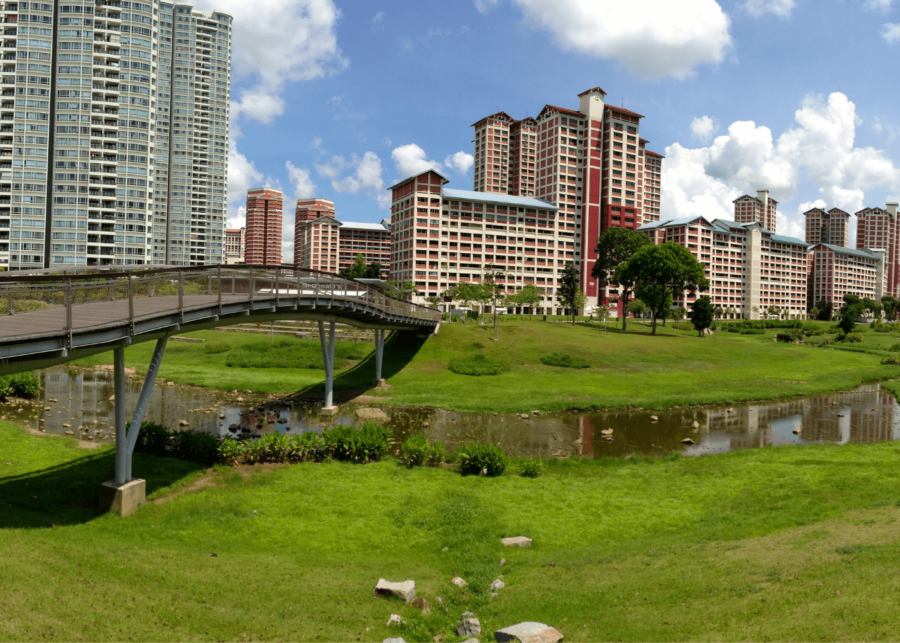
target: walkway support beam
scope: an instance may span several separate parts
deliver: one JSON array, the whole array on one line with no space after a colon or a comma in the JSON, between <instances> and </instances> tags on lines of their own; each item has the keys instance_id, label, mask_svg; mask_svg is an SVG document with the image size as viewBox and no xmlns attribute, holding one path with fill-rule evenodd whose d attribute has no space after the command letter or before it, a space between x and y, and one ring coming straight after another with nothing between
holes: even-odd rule
<instances>
[{"instance_id":1,"label":"walkway support beam","mask_svg":"<svg viewBox=\"0 0 900 643\"><path fill-rule=\"evenodd\" d=\"M151 397L168 339L168 336L158 339L132 419L126 442L126 481L132 480L132 457L142 423Z\"/></svg>"},{"instance_id":2,"label":"walkway support beam","mask_svg":"<svg viewBox=\"0 0 900 643\"><path fill-rule=\"evenodd\" d=\"M319 321L318 326L323 355L323 359L325 367L325 398L324 409L328 410L332 410L336 408L333 403L333 375L335 339L335 322L329 322L329 329L328 336L326 339L325 325L325 321Z\"/></svg>"},{"instance_id":3,"label":"walkway support beam","mask_svg":"<svg viewBox=\"0 0 900 643\"><path fill-rule=\"evenodd\" d=\"M375 329L375 353L376 373L375 380L376 386L382 379L383 352L385 339L385 329Z\"/></svg>"},{"instance_id":4,"label":"walkway support beam","mask_svg":"<svg viewBox=\"0 0 900 643\"><path fill-rule=\"evenodd\" d=\"M127 482L127 443L125 413L125 385L124 346L119 346L114 351L114 385L116 450L115 459L115 485L120 486Z\"/></svg>"}]
</instances>

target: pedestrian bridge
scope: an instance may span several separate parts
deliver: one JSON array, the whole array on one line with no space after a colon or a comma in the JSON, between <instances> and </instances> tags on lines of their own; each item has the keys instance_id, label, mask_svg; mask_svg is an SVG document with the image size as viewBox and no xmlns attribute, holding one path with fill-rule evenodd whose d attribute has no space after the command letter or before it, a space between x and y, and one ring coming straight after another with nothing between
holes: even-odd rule
<instances>
[{"instance_id":1,"label":"pedestrian bridge","mask_svg":"<svg viewBox=\"0 0 900 643\"><path fill-rule=\"evenodd\" d=\"M131 455L168 338L172 335L242 323L291 319L318 320L325 368L325 410L332 409L335 322L374 330L376 366L375 379L380 380L385 331L398 330L434 333L441 317L435 310L392 297L373 284L326 273L287 266L274 267L228 266L141 268L127 271L120 266L108 269L49 270L5 273L0 276L0 375L44 368L110 350L115 351L116 489L131 481ZM124 399L124 347L144 341L156 341L156 349L129 429L126 433Z\"/></svg>"}]
</instances>

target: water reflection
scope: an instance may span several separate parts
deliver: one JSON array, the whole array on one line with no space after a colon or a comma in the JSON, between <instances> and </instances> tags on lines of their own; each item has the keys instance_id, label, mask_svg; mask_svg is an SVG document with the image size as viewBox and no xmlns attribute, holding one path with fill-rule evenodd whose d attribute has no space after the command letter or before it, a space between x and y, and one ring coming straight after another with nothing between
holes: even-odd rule
<instances>
[{"instance_id":1,"label":"water reflection","mask_svg":"<svg viewBox=\"0 0 900 643\"><path fill-rule=\"evenodd\" d=\"M519 416L452 412L431 408L383 407L398 444L412 433L422 432L431 440L443 442L449 450L470 441L498 444L514 456L573 457L622 457L630 454L657 455L678 452L688 455L704 455L765 446L833 442L866 444L900 439L896 399L876 385L866 385L851 392L779 402L708 408L677 408L664 411L616 411ZM250 437L276 432L289 434L320 430L336 423L354 423L359 405L343 405L339 417L319 418L315 406L291 406L283 402L245 394L213 392L193 387L172 386L161 380L153 390L146 419L173 427L186 419L189 428L223 436ZM83 440L106 442L113 440L113 387L111 371L59 367L42 372L43 398L32 405L4 405L1 412L10 419L22 419L35 429L57 434L69 433ZM136 403L141 384L140 377L125 382L129 410Z\"/></svg>"}]
</instances>

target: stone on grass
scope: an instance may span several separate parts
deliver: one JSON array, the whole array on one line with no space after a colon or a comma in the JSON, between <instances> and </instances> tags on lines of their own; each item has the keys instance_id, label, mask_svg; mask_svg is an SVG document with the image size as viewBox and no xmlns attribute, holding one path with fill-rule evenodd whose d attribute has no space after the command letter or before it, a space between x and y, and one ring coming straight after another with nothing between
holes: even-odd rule
<instances>
[{"instance_id":1,"label":"stone on grass","mask_svg":"<svg viewBox=\"0 0 900 643\"><path fill-rule=\"evenodd\" d=\"M479 640L476 638L469 638L462 642L465 643L479 643Z\"/></svg>"},{"instance_id":2,"label":"stone on grass","mask_svg":"<svg viewBox=\"0 0 900 643\"><path fill-rule=\"evenodd\" d=\"M383 640L383 643L406 643L405 639L401 637L391 637Z\"/></svg>"},{"instance_id":3,"label":"stone on grass","mask_svg":"<svg viewBox=\"0 0 900 643\"><path fill-rule=\"evenodd\" d=\"M391 582L380 578L373 592L373 596L395 597L408 602L412 601L415 597L415 581L409 580L402 582Z\"/></svg>"},{"instance_id":4,"label":"stone on grass","mask_svg":"<svg viewBox=\"0 0 900 643\"><path fill-rule=\"evenodd\" d=\"M391 614L387 622L386 626L389 627L402 625L405 621L398 615L394 614Z\"/></svg>"},{"instance_id":5,"label":"stone on grass","mask_svg":"<svg viewBox=\"0 0 900 643\"><path fill-rule=\"evenodd\" d=\"M542 623L534 622L525 622L495 631L494 635L497 643L557 643L563 640L563 634L554 628Z\"/></svg>"},{"instance_id":6,"label":"stone on grass","mask_svg":"<svg viewBox=\"0 0 900 643\"><path fill-rule=\"evenodd\" d=\"M481 627L479 619L475 617L473 613L467 612L462 615L460 623L456 629L457 635L461 637L473 637L481 634Z\"/></svg>"},{"instance_id":7,"label":"stone on grass","mask_svg":"<svg viewBox=\"0 0 900 643\"><path fill-rule=\"evenodd\" d=\"M521 536L519 537L515 537L505 538L501 539L501 543L505 546L510 547L521 547L526 548L531 547L532 539L525 537Z\"/></svg>"},{"instance_id":8,"label":"stone on grass","mask_svg":"<svg viewBox=\"0 0 900 643\"><path fill-rule=\"evenodd\" d=\"M415 608L420 610L424 615L429 615L431 612L431 606L429 602L425 599L421 597L417 597L411 601L410 605Z\"/></svg>"},{"instance_id":9,"label":"stone on grass","mask_svg":"<svg viewBox=\"0 0 900 643\"><path fill-rule=\"evenodd\" d=\"M356 417L361 420L368 421L385 422L389 419L386 413L380 409L376 408L361 408L356 410Z\"/></svg>"},{"instance_id":10,"label":"stone on grass","mask_svg":"<svg viewBox=\"0 0 900 643\"><path fill-rule=\"evenodd\" d=\"M452 579L451 582L455 585L461 588L467 586L467 582L463 579L462 578L457 576Z\"/></svg>"},{"instance_id":11,"label":"stone on grass","mask_svg":"<svg viewBox=\"0 0 900 643\"><path fill-rule=\"evenodd\" d=\"M503 566L506 562L505 558L501 558L501 560L499 564L499 566Z\"/></svg>"},{"instance_id":12,"label":"stone on grass","mask_svg":"<svg viewBox=\"0 0 900 643\"><path fill-rule=\"evenodd\" d=\"M496 591L505 588L505 584L502 580L498 579L497 579L491 583L490 588L492 591Z\"/></svg>"},{"instance_id":13,"label":"stone on grass","mask_svg":"<svg viewBox=\"0 0 900 643\"><path fill-rule=\"evenodd\" d=\"M533 410L531 415L538 416L540 415L540 411L536 410Z\"/></svg>"}]
</instances>

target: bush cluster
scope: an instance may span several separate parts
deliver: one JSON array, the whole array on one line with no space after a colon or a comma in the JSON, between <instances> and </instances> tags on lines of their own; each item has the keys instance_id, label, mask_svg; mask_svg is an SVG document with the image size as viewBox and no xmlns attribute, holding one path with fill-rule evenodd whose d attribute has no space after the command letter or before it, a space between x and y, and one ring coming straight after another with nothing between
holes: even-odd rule
<instances>
[{"instance_id":1,"label":"bush cluster","mask_svg":"<svg viewBox=\"0 0 900 643\"><path fill-rule=\"evenodd\" d=\"M458 447L456 451L456 458L460 472L464 475L476 475L483 474L490 477L498 477L505 471L508 461L506 454L499 446L478 444L473 443Z\"/></svg>"},{"instance_id":2,"label":"bush cluster","mask_svg":"<svg viewBox=\"0 0 900 643\"><path fill-rule=\"evenodd\" d=\"M861 333L857 332L850 332L852 333L840 334L835 340L839 342L850 343L856 343L864 341Z\"/></svg>"},{"instance_id":3,"label":"bush cluster","mask_svg":"<svg viewBox=\"0 0 900 643\"><path fill-rule=\"evenodd\" d=\"M473 376L491 376L501 374L509 370L509 366L503 361L479 353L467 357L454 359L449 362L448 366L451 371L458 374Z\"/></svg>"},{"instance_id":4,"label":"bush cluster","mask_svg":"<svg viewBox=\"0 0 900 643\"><path fill-rule=\"evenodd\" d=\"M798 328L797 329L793 329L787 332L781 332L776 334L776 340L780 342L791 343L802 340L804 333L802 329Z\"/></svg>"},{"instance_id":5,"label":"bush cluster","mask_svg":"<svg viewBox=\"0 0 900 643\"><path fill-rule=\"evenodd\" d=\"M881 364L884 365L900 365L900 357L889 356L882 359Z\"/></svg>"},{"instance_id":6,"label":"bush cluster","mask_svg":"<svg viewBox=\"0 0 900 643\"><path fill-rule=\"evenodd\" d=\"M408 438L401 446L401 459L408 469L417 466L438 466L444 462L445 458L445 452L443 444L428 441L423 434L416 434Z\"/></svg>"},{"instance_id":7,"label":"bush cluster","mask_svg":"<svg viewBox=\"0 0 900 643\"><path fill-rule=\"evenodd\" d=\"M737 328L733 329L729 329L729 332L737 332L742 335L763 335L767 332L762 329L746 328L744 329Z\"/></svg>"},{"instance_id":8,"label":"bush cluster","mask_svg":"<svg viewBox=\"0 0 900 643\"><path fill-rule=\"evenodd\" d=\"M743 329L774 329L797 328L801 328L803 325L801 320L738 320L730 322L722 322L723 329L733 333L732 328Z\"/></svg>"},{"instance_id":9,"label":"bush cluster","mask_svg":"<svg viewBox=\"0 0 900 643\"><path fill-rule=\"evenodd\" d=\"M144 422L141 427L135 447L135 451L156 455L162 457L173 457L198 463L209 466L216 462L221 441L218 437L209 434L188 430L171 431L161 424L150 422Z\"/></svg>"},{"instance_id":10,"label":"bush cluster","mask_svg":"<svg viewBox=\"0 0 900 643\"><path fill-rule=\"evenodd\" d=\"M40 379L38 373L34 372L24 372L12 375L4 376L0 376L0 399L4 400L11 397L30 399L37 397L40 393L41 389Z\"/></svg>"},{"instance_id":11,"label":"bush cluster","mask_svg":"<svg viewBox=\"0 0 900 643\"><path fill-rule=\"evenodd\" d=\"M540 361L545 365L580 369L589 368L591 365L590 361L582 357L560 352L554 352L540 356Z\"/></svg>"},{"instance_id":12,"label":"bush cluster","mask_svg":"<svg viewBox=\"0 0 900 643\"><path fill-rule=\"evenodd\" d=\"M528 478L536 478L540 476L542 472L544 464L541 459L533 459L529 460L525 460L520 463L520 476Z\"/></svg>"},{"instance_id":13,"label":"bush cluster","mask_svg":"<svg viewBox=\"0 0 900 643\"><path fill-rule=\"evenodd\" d=\"M269 434L253 440L224 439L218 449L218 458L223 464L294 463L311 461L320 462L330 459L359 463L381 461L391 446L391 431L376 423L366 422L357 427L339 425L319 433L311 432L289 436L277 433Z\"/></svg>"}]
</instances>

